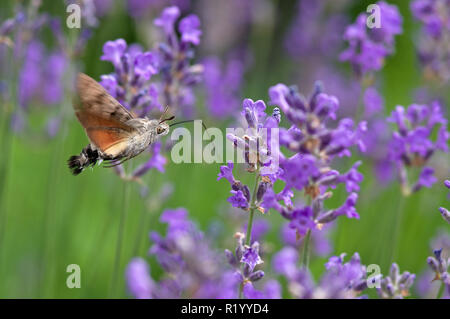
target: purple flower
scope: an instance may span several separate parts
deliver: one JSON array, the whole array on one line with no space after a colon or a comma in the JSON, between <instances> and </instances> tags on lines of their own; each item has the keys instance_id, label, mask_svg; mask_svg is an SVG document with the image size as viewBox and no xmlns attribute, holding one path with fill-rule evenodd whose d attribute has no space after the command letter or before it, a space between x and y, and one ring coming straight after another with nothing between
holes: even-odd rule
<instances>
[{"instance_id":1,"label":"purple flower","mask_svg":"<svg viewBox=\"0 0 450 319\"><path fill-rule=\"evenodd\" d=\"M365 266L361 264L360 258L358 253L355 253L347 263L344 263L344 258L346 254L331 257L325 265L327 272L321 277L320 286L325 291L317 292L321 298L354 298L359 293L367 287L366 270Z\"/></svg>"},{"instance_id":2,"label":"purple flower","mask_svg":"<svg viewBox=\"0 0 450 319\"><path fill-rule=\"evenodd\" d=\"M434 175L434 169L430 167L424 167L421 172L419 176L419 178L417 182L413 188L415 192L421 188L422 187L426 187L430 188L436 181L437 183L437 179Z\"/></svg>"},{"instance_id":3,"label":"purple flower","mask_svg":"<svg viewBox=\"0 0 450 319\"><path fill-rule=\"evenodd\" d=\"M159 72L158 58L155 52L148 51L144 52L140 46L135 44L129 45L122 39L116 39L118 40L106 42L103 47L103 55L100 59L111 62L114 66L114 73L101 76L101 83L105 89L123 105L128 109L132 110L138 117L144 117L154 110L163 110L159 100L158 84L150 82L153 76ZM140 177L154 167L163 173L166 160L161 154L161 143L155 143L148 149L153 153L149 160L139 167L132 173L131 177Z\"/></svg>"},{"instance_id":4,"label":"purple flower","mask_svg":"<svg viewBox=\"0 0 450 319\"><path fill-rule=\"evenodd\" d=\"M326 270L316 285L312 280L310 274L303 268L297 267L297 261L298 257L297 252L293 247L285 248L274 256L274 270L286 277L288 284L288 290L294 297L301 298L331 298L335 299L352 298L356 298L363 290L367 288L366 267L361 264L359 254L356 252L348 262L344 263L345 254L331 257L325 265Z\"/></svg>"},{"instance_id":5,"label":"purple flower","mask_svg":"<svg viewBox=\"0 0 450 319\"><path fill-rule=\"evenodd\" d=\"M161 142L154 142L150 147L152 150L152 155L147 162L142 165L136 169L133 173L134 178L135 177L139 177L143 175L149 170L153 168L157 168L156 169L161 172L164 172L164 167L167 161L165 157L160 153L161 151Z\"/></svg>"},{"instance_id":6,"label":"purple flower","mask_svg":"<svg viewBox=\"0 0 450 319\"><path fill-rule=\"evenodd\" d=\"M114 97L127 108L132 109L138 116L143 117L147 115L152 109L162 109L158 101L158 92L155 91L155 86L148 81L159 71L156 57L154 52L142 52L142 49L136 45L127 46L126 42L122 39L117 40L106 42L103 48L104 54L101 59L113 63L116 71L112 74L101 76L101 83L108 91Z\"/></svg>"},{"instance_id":7,"label":"purple flower","mask_svg":"<svg viewBox=\"0 0 450 319\"><path fill-rule=\"evenodd\" d=\"M225 166L221 166L220 168L220 172L218 175L217 181L223 178L227 179L231 185L235 184L236 181L233 175L233 171L234 165L232 162L227 162L229 163Z\"/></svg>"},{"instance_id":8,"label":"purple flower","mask_svg":"<svg viewBox=\"0 0 450 319\"><path fill-rule=\"evenodd\" d=\"M111 0L94 0L95 10L95 12L97 16L104 16L111 8L113 4L113 1Z\"/></svg>"},{"instance_id":9,"label":"purple flower","mask_svg":"<svg viewBox=\"0 0 450 319\"><path fill-rule=\"evenodd\" d=\"M249 208L249 204L248 200L245 196L243 192L240 190L234 191L236 190L231 190L230 192L234 195L230 197L226 200L231 203L233 207L241 208L244 209L244 210Z\"/></svg>"},{"instance_id":10,"label":"purple flower","mask_svg":"<svg viewBox=\"0 0 450 319\"><path fill-rule=\"evenodd\" d=\"M53 52L47 59L47 63L46 70L44 70L44 74L46 81L44 82L43 95L43 99L45 103L50 104L58 104L62 99L64 90L63 83L64 85L63 78L67 62L66 57L62 52Z\"/></svg>"},{"instance_id":11,"label":"purple flower","mask_svg":"<svg viewBox=\"0 0 450 319\"><path fill-rule=\"evenodd\" d=\"M423 167L418 179L411 191L417 191L424 186L429 188L436 180L433 175L433 169L430 167L424 167L426 163L437 150L448 152L446 144L449 137L447 130L447 121L442 114L440 104L436 101L429 104L413 104L408 107L406 111L402 106L397 106L388 119L388 121L395 123L398 129L392 136L389 146L389 159L395 161L400 168L400 176L403 189L408 193L410 187L407 178L407 168L414 167ZM432 139L434 129L438 130L438 136L435 143Z\"/></svg>"},{"instance_id":12,"label":"purple flower","mask_svg":"<svg viewBox=\"0 0 450 319\"><path fill-rule=\"evenodd\" d=\"M348 118L340 119L337 129L330 129L327 123L335 118L339 102L335 97L323 94L322 87L320 82L316 82L316 86L308 101L302 95L298 93L295 87L288 87L283 84L279 84L270 88L269 93L272 102L281 108L289 121L300 130L293 129L289 130L284 138L280 138L281 144L287 147L290 151L312 154L321 160L330 159L336 156L350 155L348 148L353 145L357 145L363 147L361 139L362 133L365 129L363 121L354 128L354 122Z\"/></svg>"},{"instance_id":13,"label":"purple flower","mask_svg":"<svg viewBox=\"0 0 450 319\"><path fill-rule=\"evenodd\" d=\"M297 249L293 248L294 247L287 246L273 256L272 263L274 271L284 276L289 279L294 279L297 274L298 270L297 266L298 260L298 254Z\"/></svg>"},{"instance_id":14,"label":"purple flower","mask_svg":"<svg viewBox=\"0 0 450 319\"><path fill-rule=\"evenodd\" d=\"M320 214L317 219L319 223L328 223L334 220L338 217L343 215L349 218L354 218L359 219L359 215L356 210L355 207L358 196L356 193L351 193L347 198L344 204L340 207L336 209L327 211Z\"/></svg>"},{"instance_id":15,"label":"purple flower","mask_svg":"<svg viewBox=\"0 0 450 319\"><path fill-rule=\"evenodd\" d=\"M44 24L49 23L46 15L37 15L35 19L42 19L42 22L31 20L21 21L21 18L16 17L12 27L17 29L7 31L15 32L17 36L15 43L14 52L10 52L16 57L19 67L17 83L17 98L19 109L14 110L11 126L15 132L19 132L25 128L27 113L31 106L38 105L55 106L61 102L64 94L64 77L67 67L67 58L62 49L58 47L49 51L39 39L38 32ZM7 79L12 70L6 65L0 66L5 72L3 78ZM6 51L1 50L7 47L0 44L0 63L7 61L3 55ZM59 125L53 125L54 133L56 134ZM23 34L27 34L26 39L22 39ZM31 11L38 8L32 6ZM48 134L49 137L56 136L52 134ZM9 94L4 97L11 98ZM0 95L5 94L0 91ZM31 28L34 30L27 30Z\"/></svg>"},{"instance_id":16,"label":"purple flower","mask_svg":"<svg viewBox=\"0 0 450 319\"><path fill-rule=\"evenodd\" d=\"M127 0L127 8L130 14L135 18L142 19L146 19L151 14L155 11L159 11L163 7L168 4L172 4L178 6L183 12L191 7L191 0L169 0L171 1L163 0Z\"/></svg>"},{"instance_id":17,"label":"purple flower","mask_svg":"<svg viewBox=\"0 0 450 319\"><path fill-rule=\"evenodd\" d=\"M78 2L74 0L66 0L65 2L69 4L76 4L80 6L81 16L83 20L82 23L84 27L85 23L88 27L97 27L99 23L98 18L102 16L110 9L112 2L111 0L95 0Z\"/></svg>"},{"instance_id":18,"label":"purple flower","mask_svg":"<svg viewBox=\"0 0 450 319\"><path fill-rule=\"evenodd\" d=\"M447 0L415 0L411 2L411 10L415 18L419 20L422 24L422 30L416 43L418 43L417 47L419 60L423 66L425 77L432 80L437 79L446 84L450 79L450 64L447 58L449 51L447 43L450 32L450 20Z\"/></svg>"},{"instance_id":19,"label":"purple flower","mask_svg":"<svg viewBox=\"0 0 450 319\"><path fill-rule=\"evenodd\" d=\"M300 94L295 87L288 87L283 84L279 84L270 88L269 93L272 102L281 108L292 125L290 130L280 130L280 144L295 154L290 157L286 158L280 154L280 172L275 176L285 182L285 191L293 189L304 190L306 195L311 198L311 205L300 209L292 206L282 206L279 202L280 198L272 191L267 191L262 203L264 208L275 208L290 222L290 226L296 229L299 235L303 235L309 230L314 229L317 219L321 223L327 223L342 215L352 218L359 217L354 207L359 189L363 176L356 170L360 163L356 163L347 173L343 174L331 168L331 161L336 157L351 156L350 148L355 145L359 146L360 150L364 150L365 146L362 140L366 128L365 121L356 125L351 118L344 118L339 120L337 127L331 129L330 122L336 120L339 103L336 97L323 93L322 85L318 81L309 99ZM323 202L331 196L330 188L334 189L339 183L345 183L347 191L351 193L343 206L335 210L325 211Z\"/></svg>"},{"instance_id":20,"label":"purple flower","mask_svg":"<svg viewBox=\"0 0 450 319\"><path fill-rule=\"evenodd\" d=\"M155 25L162 28L165 32L167 36L168 35L171 34L174 30L174 26L175 22L178 18L180 15L180 11L178 7L176 6L172 6L164 9L161 14L154 22Z\"/></svg>"},{"instance_id":21,"label":"purple flower","mask_svg":"<svg viewBox=\"0 0 450 319\"><path fill-rule=\"evenodd\" d=\"M18 97L19 105L26 108L33 97L37 94L39 87L41 83L40 77L41 71L41 64L44 57L44 47L39 41L35 40L28 45L25 58L24 64L19 76L18 91Z\"/></svg>"},{"instance_id":22,"label":"purple flower","mask_svg":"<svg viewBox=\"0 0 450 319\"><path fill-rule=\"evenodd\" d=\"M179 26L179 30L181 34L181 39L182 41L187 43L191 43L194 45L199 45L200 41L200 37L202 33L200 29L200 21L197 15L192 14L187 16L181 20Z\"/></svg>"},{"instance_id":23,"label":"purple flower","mask_svg":"<svg viewBox=\"0 0 450 319\"><path fill-rule=\"evenodd\" d=\"M294 58L307 59L313 56L328 57L335 56L339 47L341 46L341 38L347 23L347 18L341 12L335 12L340 9L338 4L337 8L327 6L326 3L319 1L311 1L303 0L297 2L296 14L284 40L284 44L289 54Z\"/></svg>"},{"instance_id":24,"label":"purple flower","mask_svg":"<svg viewBox=\"0 0 450 319\"><path fill-rule=\"evenodd\" d=\"M191 65L194 54L191 44L194 42L198 44L200 34L198 29L200 22L192 15L181 20L184 26L178 25L182 34L180 39L174 28L176 21L180 15L179 7L173 6L164 9L161 16L155 19L154 23L163 29L165 33L164 41L157 44L158 62L158 67L161 73L161 80L160 88L163 93L163 104L171 107L172 112L183 112L184 116L192 117L192 109L195 101L195 97L192 91L192 87L202 81L203 66L199 64Z\"/></svg>"},{"instance_id":25,"label":"purple flower","mask_svg":"<svg viewBox=\"0 0 450 319\"><path fill-rule=\"evenodd\" d=\"M255 289L252 283L250 282L246 283L243 288L243 293L246 299L280 299L281 297L281 287L277 280L269 280L265 285L263 290L262 291Z\"/></svg>"},{"instance_id":26,"label":"purple flower","mask_svg":"<svg viewBox=\"0 0 450 319\"><path fill-rule=\"evenodd\" d=\"M239 151L243 152L243 157L245 161L247 170L253 172L258 168L262 176L268 177L272 181L275 179L279 172L278 162L281 155L278 148L277 138L272 139L272 130L277 129L281 116L278 108L274 108L271 116L267 116L265 112L266 106L262 100L253 101L252 99L244 99L243 104L243 110L242 114L248 125L247 130L236 130L237 135L234 133L228 133L227 137Z\"/></svg>"},{"instance_id":27,"label":"purple flower","mask_svg":"<svg viewBox=\"0 0 450 319\"><path fill-rule=\"evenodd\" d=\"M354 192L358 192L360 189L360 185L363 179L363 175L356 169L363 163L361 161L357 161L347 173L343 174L338 177L338 181L342 183L345 183L347 192L349 193Z\"/></svg>"},{"instance_id":28,"label":"purple flower","mask_svg":"<svg viewBox=\"0 0 450 319\"><path fill-rule=\"evenodd\" d=\"M380 15L382 20L380 28L370 29L373 33L373 37L379 41L381 40L390 45L394 45L394 36L402 33L402 25L403 21L398 9L395 5L391 5L382 0L377 3L380 8Z\"/></svg>"},{"instance_id":29,"label":"purple flower","mask_svg":"<svg viewBox=\"0 0 450 319\"><path fill-rule=\"evenodd\" d=\"M440 207L439 210L443 218L446 222L450 224L450 213L446 208L442 207Z\"/></svg>"},{"instance_id":30,"label":"purple flower","mask_svg":"<svg viewBox=\"0 0 450 319\"><path fill-rule=\"evenodd\" d=\"M104 44L103 49L103 54L100 59L102 60L111 62L117 70L120 70L121 65L122 61L121 60L127 48L127 45L124 39L118 39L114 41L108 41Z\"/></svg>"},{"instance_id":31,"label":"purple flower","mask_svg":"<svg viewBox=\"0 0 450 319\"><path fill-rule=\"evenodd\" d=\"M352 65L355 72L358 76L363 76L367 73L380 70L383 65L385 58L393 52L394 36L402 32L402 18L396 6L390 5L383 1L377 3L380 7L380 15L383 21L380 28L369 29L366 25L367 17L367 13L361 13L357 18L355 23L347 27L343 38L348 42L349 48L342 52L340 56L340 61L349 61Z\"/></svg>"},{"instance_id":32,"label":"purple flower","mask_svg":"<svg viewBox=\"0 0 450 319\"><path fill-rule=\"evenodd\" d=\"M382 299L402 299L409 295L409 290L413 284L415 279L415 275L408 272L407 271L401 274L400 273L398 265L395 263L393 263L390 269L389 275L381 279L381 287L376 289L379 295Z\"/></svg>"},{"instance_id":33,"label":"purple flower","mask_svg":"<svg viewBox=\"0 0 450 319\"><path fill-rule=\"evenodd\" d=\"M145 260L141 258L133 258L129 263L127 267L126 274L127 283L129 292L137 299L147 299L152 298L153 287L154 283L149 273L149 267Z\"/></svg>"},{"instance_id":34,"label":"purple flower","mask_svg":"<svg viewBox=\"0 0 450 319\"><path fill-rule=\"evenodd\" d=\"M450 213L446 208L442 207L440 207L439 210L444 220L446 220L450 225ZM444 182L444 186L450 189L450 180L445 180Z\"/></svg>"},{"instance_id":35,"label":"purple flower","mask_svg":"<svg viewBox=\"0 0 450 319\"><path fill-rule=\"evenodd\" d=\"M243 79L244 67L242 62L237 59L229 59L226 64L222 63L217 57L208 57L203 61L204 71L204 80L207 98L207 106L213 116L219 118L227 117L227 116L235 114L240 104L240 92Z\"/></svg>"},{"instance_id":36,"label":"purple flower","mask_svg":"<svg viewBox=\"0 0 450 319\"><path fill-rule=\"evenodd\" d=\"M259 243L257 242L253 242L251 246L245 246L242 255L240 262L243 263L247 264L249 266L250 272L254 272L253 271L256 265L262 264L263 262L259 255Z\"/></svg>"},{"instance_id":37,"label":"purple flower","mask_svg":"<svg viewBox=\"0 0 450 319\"><path fill-rule=\"evenodd\" d=\"M189 220L187 211L183 208L164 211L160 218L161 222L168 224L166 236L153 232L149 236L153 244L150 253L167 274L158 281L152 281L152 285L148 285L148 277L143 275L128 277L138 282L129 282L129 286L138 287L142 286L146 288L150 286L151 297L156 298L236 298L239 285L242 281L233 269L222 263L222 258L215 250L210 247L208 238L196 228L195 224ZM251 273L245 273L255 280L264 274L258 271ZM140 268L134 273L145 274L143 265L139 264Z\"/></svg>"},{"instance_id":38,"label":"purple flower","mask_svg":"<svg viewBox=\"0 0 450 319\"><path fill-rule=\"evenodd\" d=\"M384 108L384 102L382 97L374 87L370 87L365 90L364 94L365 116L368 118L376 114L379 114Z\"/></svg>"},{"instance_id":39,"label":"purple flower","mask_svg":"<svg viewBox=\"0 0 450 319\"><path fill-rule=\"evenodd\" d=\"M437 136L435 144L435 148L440 150L444 152L448 152L449 150L448 146L448 142L447 142L450 138L450 134L447 130L447 126L446 125L442 125L444 126L441 126L437 134Z\"/></svg>"},{"instance_id":40,"label":"purple flower","mask_svg":"<svg viewBox=\"0 0 450 319\"><path fill-rule=\"evenodd\" d=\"M161 214L160 221L169 225L168 234L172 234L180 232L186 232L190 230L192 226L191 222L187 218L188 213L186 209L182 208L180 208L173 210L166 210Z\"/></svg>"},{"instance_id":41,"label":"purple flower","mask_svg":"<svg viewBox=\"0 0 450 319\"><path fill-rule=\"evenodd\" d=\"M230 182L232 190L231 191L232 195L227 199L232 205L234 207L240 208L247 211L250 207L251 196L249 187L243 184L238 180L234 178L232 170L234 165L231 161L225 166L221 166L218 176L217 180L225 178ZM257 200L258 202L262 199L261 188L263 187L258 187L258 191L259 197L253 199L253 201ZM259 185L265 185L265 182L263 182ZM264 188L263 194L267 188Z\"/></svg>"},{"instance_id":42,"label":"purple flower","mask_svg":"<svg viewBox=\"0 0 450 319\"><path fill-rule=\"evenodd\" d=\"M158 73L157 63L157 59L154 53L152 52L146 52L144 53L138 53L135 58L135 67L134 72L136 77L141 77L146 80L150 80L151 76Z\"/></svg>"},{"instance_id":43,"label":"purple flower","mask_svg":"<svg viewBox=\"0 0 450 319\"><path fill-rule=\"evenodd\" d=\"M300 236L304 236L307 232L309 230L314 229L316 225L313 219L313 212L311 207L307 206L303 207L305 208L300 209L296 209L293 211L291 216L292 218L289 224L290 227L296 230L298 235Z\"/></svg>"},{"instance_id":44,"label":"purple flower","mask_svg":"<svg viewBox=\"0 0 450 319\"><path fill-rule=\"evenodd\" d=\"M263 122L266 116L266 115L265 111L266 107L265 103L261 100L259 100L255 102L251 99L246 98L248 99L244 99L243 104L243 109L242 113L247 121L248 127L254 128L258 128Z\"/></svg>"},{"instance_id":45,"label":"purple flower","mask_svg":"<svg viewBox=\"0 0 450 319\"><path fill-rule=\"evenodd\" d=\"M265 193L263 197L261 205L264 209L266 211L267 211L271 208L275 209L275 210L279 211L283 210L283 206L278 202L282 199L281 198L280 194L276 194L273 190L273 188L268 188Z\"/></svg>"},{"instance_id":46,"label":"purple flower","mask_svg":"<svg viewBox=\"0 0 450 319\"><path fill-rule=\"evenodd\" d=\"M300 190L309 185L310 178L314 179L318 178L320 172L316 165L316 161L314 157L310 155L303 155L297 154L292 157L282 162L283 172L281 178L286 181L287 187L292 187Z\"/></svg>"},{"instance_id":47,"label":"purple flower","mask_svg":"<svg viewBox=\"0 0 450 319\"><path fill-rule=\"evenodd\" d=\"M117 93L118 83L116 77L113 75L102 75L101 78L100 84L114 97L116 98L117 97Z\"/></svg>"},{"instance_id":48,"label":"purple flower","mask_svg":"<svg viewBox=\"0 0 450 319\"><path fill-rule=\"evenodd\" d=\"M234 253L228 250L225 250L225 255L229 264L235 269L235 274L241 286L246 284L250 282L254 282L258 281L264 277L264 272L261 270L254 270L257 265L263 263L262 259L259 255L259 243L255 241L249 246L244 244L245 235L241 233L236 233L235 237L237 240L237 246ZM245 265L242 267L240 266Z\"/></svg>"},{"instance_id":49,"label":"purple flower","mask_svg":"<svg viewBox=\"0 0 450 319\"><path fill-rule=\"evenodd\" d=\"M358 196L357 193L351 193L348 197L343 206L334 211L337 216L344 215L345 215L349 218L354 218L359 219L359 214L356 212L355 207Z\"/></svg>"}]
</instances>

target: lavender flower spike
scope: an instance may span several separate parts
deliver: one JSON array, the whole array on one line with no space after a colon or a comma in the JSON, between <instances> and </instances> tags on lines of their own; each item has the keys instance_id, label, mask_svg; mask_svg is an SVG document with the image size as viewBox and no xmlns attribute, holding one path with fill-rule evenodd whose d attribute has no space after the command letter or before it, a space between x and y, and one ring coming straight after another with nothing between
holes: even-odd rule
<instances>
[{"instance_id":1,"label":"lavender flower spike","mask_svg":"<svg viewBox=\"0 0 450 319\"><path fill-rule=\"evenodd\" d=\"M413 0L410 6L414 17L422 23L422 29L417 41L418 45L417 49L418 53L418 58L423 67L423 71L426 78L433 80L437 80L444 84L450 82L450 62L448 58L450 51L448 44L448 40L450 35L450 15L449 4L447 0Z\"/></svg>"},{"instance_id":2,"label":"lavender flower spike","mask_svg":"<svg viewBox=\"0 0 450 319\"><path fill-rule=\"evenodd\" d=\"M367 13L361 13L357 18L355 23L347 27L343 38L348 42L349 46L346 50L341 53L340 58L343 61L349 61L358 77L362 77L371 72L380 70L384 63L385 58L393 52L394 44L394 36L402 33L402 18L396 6L388 4L382 0L376 3L380 8L380 15L382 19L381 27L369 29L367 26Z\"/></svg>"},{"instance_id":3,"label":"lavender flower spike","mask_svg":"<svg viewBox=\"0 0 450 319\"><path fill-rule=\"evenodd\" d=\"M130 261L127 267L126 273L128 288L131 294L135 296L138 299L148 299L152 297L153 281L150 276L149 271L149 267L147 263L141 258L135 258Z\"/></svg>"},{"instance_id":4,"label":"lavender flower spike","mask_svg":"<svg viewBox=\"0 0 450 319\"><path fill-rule=\"evenodd\" d=\"M381 279L381 287L377 289L379 296L384 299L402 299L405 297L409 296L409 291L413 284L414 283L415 275L408 272L400 273L398 265L395 263L393 263L390 269L389 276Z\"/></svg>"},{"instance_id":5,"label":"lavender flower spike","mask_svg":"<svg viewBox=\"0 0 450 319\"><path fill-rule=\"evenodd\" d=\"M444 220L448 222L450 225L450 211L443 207L440 207L439 210ZM448 188L450 188L450 180L445 180L444 183L444 185Z\"/></svg>"},{"instance_id":6,"label":"lavender flower spike","mask_svg":"<svg viewBox=\"0 0 450 319\"><path fill-rule=\"evenodd\" d=\"M431 187L437 180L434 176L434 169L425 165L436 151L448 152L447 142L450 136L447 130L447 121L441 110L442 107L440 101L434 101L428 104L412 104L406 109L402 106L397 106L390 116L387 120L393 123L397 126L397 130L393 133L392 138L389 144L389 152L388 156L390 160L395 162L399 168L402 187L403 192L407 195L411 192L416 192L423 187ZM411 187L408 180L407 168L417 167L421 168L419 178ZM437 136L434 141L432 137L434 131L437 131Z\"/></svg>"}]
</instances>

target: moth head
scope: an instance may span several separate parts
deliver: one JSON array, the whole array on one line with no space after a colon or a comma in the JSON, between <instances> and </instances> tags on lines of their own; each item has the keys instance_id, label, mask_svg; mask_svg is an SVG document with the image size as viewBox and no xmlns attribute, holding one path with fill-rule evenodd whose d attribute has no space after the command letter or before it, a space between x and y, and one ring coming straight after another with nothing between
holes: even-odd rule
<instances>
[{"instance_id":1,"label":"moth head","mask_svg":"<svg viewBox=\"0 0 450 319\"><path fill-rule=\"evenodd\" d=\"M156 131L157 135L167 135L169 131L170 125L166 122L171 120L176 116L171 116L171 117L163 119L161 117L158 124L156 128ZM167 111L167 107L166 110L163 114Z\"/></svg>"},{"instance_id":2,"label":"moth head","mask_svg":"<svg viewBox=\"0 0 450 319\"><path fill-rule=\"evenodd\" d=\"M163 123L159 123L156 129L157 136L158 135L167 135L169 132L169 124L165 122L161 122Z\"/></svg>"}]
</instances>

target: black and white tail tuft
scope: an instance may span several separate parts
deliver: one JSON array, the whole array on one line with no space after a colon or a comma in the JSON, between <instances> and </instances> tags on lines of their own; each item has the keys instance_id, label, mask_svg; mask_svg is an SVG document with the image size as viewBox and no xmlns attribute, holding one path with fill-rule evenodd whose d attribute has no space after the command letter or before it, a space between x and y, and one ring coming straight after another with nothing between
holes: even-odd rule
<instances>
[{"instance_id":1,"label":"black and white tail tuft","mask_svg":"<svg viewBox=\"0 0 450 319\"><path fill-rule=\"evenodd\" d=\"M81 173L84 169L85 168L91 165L95 165L98 160L100 159L98 151L91 148L90 144L84 148L81 152L80 155L76 155L72 156L68 159L68 164L69 168L72 171L73 175L77 175Z\"/></svg>"}]
</instances>

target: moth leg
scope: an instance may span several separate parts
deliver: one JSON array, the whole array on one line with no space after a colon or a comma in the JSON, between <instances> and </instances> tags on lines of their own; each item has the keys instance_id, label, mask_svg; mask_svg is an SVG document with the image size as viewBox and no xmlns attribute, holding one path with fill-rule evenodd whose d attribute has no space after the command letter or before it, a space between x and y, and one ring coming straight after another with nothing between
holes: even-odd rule
<instances>
[{"instance_id":1,"label":"moth leg","mask_svg":"<svg viewBox=\"0 0 450 319\"><path fill-rule=\"evenodd\" d=\"M111 168L122 164L123 162L123 160L119 161L111 161L107 164L105 164L101 167L106 168Z\"/></svg>"},{"instance_id":2,"label":"moth leg","mask_svg":"<svg viewBox=\"0 0 450 319\"><path fill-rule=\"evenodd\" d=\"M127 157L127 158L121 160L116 162L117 161L109 162L111 163L107 165L103 165L103 168L111 168L122 164L130 159L130 158Z\"/></svg>"}]
</instances>

